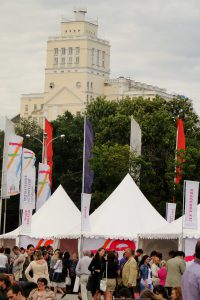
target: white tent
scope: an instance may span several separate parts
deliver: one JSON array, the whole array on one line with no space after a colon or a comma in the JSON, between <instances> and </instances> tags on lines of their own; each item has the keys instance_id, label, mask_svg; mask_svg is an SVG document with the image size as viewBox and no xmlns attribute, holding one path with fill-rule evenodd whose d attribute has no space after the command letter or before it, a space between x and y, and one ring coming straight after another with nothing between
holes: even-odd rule
<instances>
[{"instance_id":1,"label":"white tent","mask_svg":"<svg viewBox=\"0 0 200 300\"><path fill-rule=\"evenodd\" d=\"M199 239L200 237L200 203L198 206L197 215L198 225L197 229L182 229L183 225L184 216L179 218L173 222L171 223L167 223L164 227L160 227L159 229L151 231L146 232L145 234L141 234L140 236L141 238L152 239L170 239L179 238L184 237L182 238Z\"/></svg>"},{"instance_id":2,"label":"white tent","mask_svg":"<svg viewBox=\"0 0 200 300\"><path fill-rule=\"evenodd\" d=\"M61 185L56 189L56 190L41 208L34 214L32 218L31 233L26 235L32 238L42 238L47 239L60 238L67 238L66 234L72 228L80 222L81 215L78 209L72 201ZM21 235L21 226L15 230L0 236L0 239L14 239Z\"/></svg>"},{"instance_id":3,"label":"white tent","mask_svg":"<svg viewBox=\"0 0 200 300\"><path fill-rule=\"evenodd\" d=\"M150 203L143 194L135 183L128 173L119 185L107 199L91 214L90 218L91 232L84 232L83 236L87 238L100 238L123 239L128 239L132 240L137 238L139 234L149 232L149 229L154 230L167 224L166 220L157 212L157 211Z\"/></svg>"}]
</instances>

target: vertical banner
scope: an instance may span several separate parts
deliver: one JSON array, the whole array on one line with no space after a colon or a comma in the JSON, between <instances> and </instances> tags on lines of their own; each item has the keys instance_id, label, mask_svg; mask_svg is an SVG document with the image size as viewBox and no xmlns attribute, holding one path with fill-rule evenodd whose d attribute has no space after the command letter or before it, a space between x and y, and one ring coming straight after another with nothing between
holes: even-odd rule
<instances>
[{"instance_id":1,"label":"vertical banner","mask_svg":"<svg viewBox=\"0 0 200 300\"><path fill-rule=\"evenodd\" d=\"M197 206L198 202L199 186L199 182L193 181L185 181L185 213L184 228L192 229L196 229L197 227Z\"/></svg>"},{"instance_id":2,"label":"vertical banner","mask_svg":"<svg viewBox=\"0 0 200 300\"><path fill-rule=\"evenodd\" d=\"M53 149L52 145L53 133L53 128L50 122L45 118L45 132L47 135L45 142L45 149L44 154L45 152L45 158L44 163L47 163L50 167L50 173L49 175L50 185L52 188L52 177L53 159Z\"/></svg>"},{"instance_id":3,"label":"vertical banner","mask_svg":"<svg viewBox=\"0 0 200 300\"><path fill-rule=\"evenodd\" d=\"M90 194L91 193L93 180L94 174L93 170L90 169L89 165L89 161L92 157L93 139L93 130L92 125L90 121L86 119L85 122L85 141L84 145L85 149L84 148L85 157L83 158L84 162L84 188L83 192L86 193Z\"/></svg>"},{"instance_id":4,"label":"vertical banner","mask_svg":"<svg viewBox=\"0 0 200 300\"><path fill-rule=\"evenodd\" d=\"M26 234L31 232L31 227L32 213L32 209L28 208L24 208L26 209L23 209L22 219L22 223L20 231L20 234Z\"/></svg>"},{"instance_id":5,"label":"vertical banner","mask_svg":"<svg viewBox=\"0 0 200 300\"><path fill-rule=\"evenodd\" d=\"M12 122L7 118L6 117L5 124L5 130L4 141L3 158L2 172L1 189L1 198L7 198L7 172L8 156L8 149L9 139L11 135L15 134L14 123Z\"/></svg>"},{"instance_id":6,"label":"vertical banner","mask_svg":"<svg viewBox=\"0 0 200 300\"><path fill-rule=\"evenodd\" d=\"M91 194L82 193L81 198L81 225L82 231L90 231L90 225L89 214L91 198Z\"/></svg>"},{"instance_id":7,"label":"vertical banner","mask_svg":"<svg viewBox=\"0 0 200 300\"><path fill-rule=\"evenodd\" d=\"M50 185L49 175L50 173L50 166L46 164L39 163L38 178L37 196L36 209L37 210L47 201L51 194Z\"/></svg>"},{"instance_id":8,"label":"vertical banner","mask_svg":"<svg viewBox=\"0 0 200 300\"><path fill-rule=\"evenodd\" d=\"M168 223L172 223L175 219L176 209L176 203L166 203L166 219Z\"/></svg>"},{"instance_id":9,"label":"vertical banner","mask_svg":"<svg viewBox=\"0 0 200 300\"><path fill-rule=\"evenodd\" d=\"M35 179L36 175L35 164L35 153L28 149L23 148L22 161L22 168L21 183L20 204L20 209L24 209L27 208L31 209L35 209Z\"/></svg>"},{"instance_id":10,"label":"vertical banner","mask_svg":"<svg viewBox=\"0 0 200 300\"><path fill-rule=\"evenodd\" d=\"M19 187L20 183L21 173L21 169L22 149L23 139L21 136L15 135L10 135L8 145L8 150L7 171L7 175L6 173L7 180L6 185L7 183L7 196L17 195L20 191Z\"/></svg>"},{"instance_id":11,"label":"vertical banner","mask_svg":"<svg viewBox=\"0 0 200 300\"><path fill-rule=\"evenodd\" d=\"M178 118L177 127L177 133L176 146L176 150L178 151L187 149L186 148L186 143L184 129L184 125L182 119ZM180 166L176 166L176 172L175 183L178 184L182 178L181 174L181 170ZM184 154L182 153L178 153L176 156L177 163L179 164L183 162L184 162Z\"/></svg>"},{"instance_id":12,"label":"vertical banner","mask_svg":"<svg viewBox=\"0 0 200 300\"><path fill-rule=\"evenodd\" d=\"M131 125L130 142L130 150L136 153L138 157L140 154L141 156L141 144L142 134L141 129L139 125L134 119L131 115Z\"/></svg>"}]
</instances>

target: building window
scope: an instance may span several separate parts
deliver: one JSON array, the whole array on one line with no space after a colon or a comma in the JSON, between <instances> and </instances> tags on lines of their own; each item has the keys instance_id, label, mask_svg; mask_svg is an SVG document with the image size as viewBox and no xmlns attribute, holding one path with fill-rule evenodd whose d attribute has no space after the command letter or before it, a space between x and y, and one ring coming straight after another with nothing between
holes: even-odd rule
<instances>
[{"instance_id":1,"label":"building window","mask_svg":"<svg viewBox=\"0 0 200 300\"><path fill-rule=\"evenodd\" d=\"M90 101L92 101L92 96L90 96Z\"/></svg>"},{"instance_id":2,"label":"building window","mask_svg":"<svg viewBox=\"0 0 200 300\"><path fill-rule=\"evenodd\" d=\"M66 55L64 54L66 53L65 48L61 48L61 51L62 55Z\"/></svg>"},{"instance_id":3,"label":"building window","mask_svg":"<svg viewBox=\"0 0 200 300\"><path fill-rule=\"evenodd\" d=\"M102 66L104 69L105 65L105 51L102 51Z\"/></svg>"},{"instance_id":4,"label":"building window","mask_svg":"<svg viewBox=\"0 0 200 300\"><path fill-rule=\"evenodd\" d=\"M78 55L79 55L80 51L80 47L76 47L75 50L75 54Z\"/></svg>"},{"instance_id":5,"label":"building window","mask_svg":"<svg viewBox=\"0 0 200 300\"><path fill-rule=\"evenodd\" d=\"M61 64L65 64L65 57L62 57L61 62Z\"/></svg>"},{"instance_id":6,"label":"building window","mask_svg":"<svg viewBox=\"0 0 200 300\"><path fill-rule=\"evenodd\" d=\"M73 49L74 48L70 47L68 49L68 54L71 55L73 54Z\"/></svg>"},{"instance_id":7,"label":"building window","mask_svg":"<svg viewBox=\"0 0 200 300\"><path fill-rule=\"evenodd\" d=\"M99 66L100 58L100 50L97 50L97 66Z\"/></svg>"},{"instance_id":8,"label":"building window","mask_svg":"<svg viewBox=\"0 0 200 300\"><path fill-rule=\"evenodd\" d=\"M28 112L28 105L25 105L25 112Z\"/></svg>"},{"instance_id":9,"label":"building window","mask_svg":"<svg viewBox=\"0 0 200 300\"><path fill-rule=\"evenodd\" d=\"M51 82L49 85L50 88L53 89L55 85L54 82Z\"/></svg>"},{"instance_id":10,"label":"building window","mask_svg":"<svg viewBox=\"0 0 200 300\"><path fill-rule=\"evenodd\" d=\"M90 87L91 85L91 90L93 90L93 82L91 82Z\"/></svg>"},{"instance_id":11,"label":"building window","mask_svg":"<svg viewBox=\"0 0 200 300\"><path fill-rule=\"evenodd\" d=\"M54 60L54 65L57 65L58 63L58 57L55 57Z\"/></svg>"},{"instance_id":12,"label":"building window","mask_svg":"<svg viewBox=\"0 0 200 300\"><path fill-rule=\"evenodd\" d=\"M72 57L68 57L68 63L71 64L72 64Z\"/></svg>"},{"instance_id":13,"label":"building window","mask_svg":"<svg viewBox=\"0 0 200 300\"><path fill-rule=\"evenodd\" d=\"M92 65L94 65L94 58L95 50L96 49L92 48Z\"/></svg>"},{"instance_id":14,"label":"building window","mask_svg":"<svg viewBox=\"0 0 200 300\"><path fill-rule=\"evenodd\" d=\"M89 98L88 94L87 97L87 103L88 105Z\"/></svg>"},{"instance_id":15,"label":"building window","mask_svg":"<svg viewBox=\"0 0 200 300\"><path fill-rule=\"evenodd\" d=\"M54 48L54 55L58 55L58 48Z\"/></svg>"},{"instance_id":16,"label":"building window","mask_svg":"<svg viewBox=\"0 0 200 300\"><path fill-rule=\"evenodd\" d=\"M45 104L41 104L41 109L43 109L44 105Z\"/></svg>"},{"instance_id":17,"label":"building window","mask_svg":"<svg viewBox=\"0 0 200 300\"><path fill-rule=\"evenodd\" d=\"M79 56L76 56L75 59L75 63L78 64L79 64Z\"/></svg>"},{"instance_id":18,"label":"building window","mask_svg":"<svg viewBox=\"0 0 200 300\"><path fill-rule=\"evenodd\" d=\"M89 82L87 82L87 90L89 90Z\"/></svg>"},{"instance_id":19,"label":"building window","mask_svg":"<svg viewBox=\"0 0 200 300\"><path fill-rule=\"evenodd\" d=\"M34 111L38 110L37 109L37 104L34 104Z\"/></svg>"}]
</instances>

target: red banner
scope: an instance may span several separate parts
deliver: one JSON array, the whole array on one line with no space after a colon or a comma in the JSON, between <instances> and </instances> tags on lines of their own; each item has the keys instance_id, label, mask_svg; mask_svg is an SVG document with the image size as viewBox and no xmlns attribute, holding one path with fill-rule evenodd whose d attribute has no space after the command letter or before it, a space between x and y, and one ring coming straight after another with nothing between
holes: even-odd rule
<instances>
[{"instance_id":1,"label":"red banner","mask_svg":"<svg viewBox=\"0 0 200 300\"><path fill-rule=\"evenodd\" d=\"M176 149L177 151L182 150L186 150L186 145L184 129L184 125L182 119L178 118L177 127L177 145ZM177 166L176 169L176 174L175 183L178 184L182 178L181 174L181 170L180 166ZM177 156L177 160L178 164L183 163L185 159L184 158L184 154L178 153Z\"/></svg>"},{"instance_id":2,"label":"red banner","mask_svg":"<svg viewBox=\"0 0 200 300\"><path fill-rule=\"evenodd\" d=\"M45 152L47 161L46 161L47 163L50 167L50 173L49 175L50 185L52 188L52 176L53 158L53 149L52 145L53 133L53 128L50 122L45 118L45 132L47 135L45 142L45 146L46 150Z\"/></svg>"}]
</instances>

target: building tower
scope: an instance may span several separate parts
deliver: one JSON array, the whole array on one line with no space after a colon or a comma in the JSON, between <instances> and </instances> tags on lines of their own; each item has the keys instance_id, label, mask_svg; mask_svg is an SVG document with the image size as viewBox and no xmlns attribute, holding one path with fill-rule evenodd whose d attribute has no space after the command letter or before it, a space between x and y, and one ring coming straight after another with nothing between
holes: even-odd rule
<instances>
[{"instance_id":1,"label":"building tower","mask_svg":"<svg viewBox=\"0 0 200 300\"><path fill-rule=\"evenodd\" d=\"M90 21L86 20L85 15L87 11L86 8L75 8L74 13L75 17L73 21L64 19L61 22L61 31L59 36L49 37L47 44L47 55L45 73L45 86L43 94L34 94L22 95L21 104L21 111L20 115L23 117L29 117L33 118L41 124L44 115L50 120L54 120L58 115L62 114L67 110L73 113L84 110L86 104L95 98L104 94L104 81L109 78L110 66L110 46L108 41L98 38L98 25L97 21Z\"/></svg>"}]
</instances>

